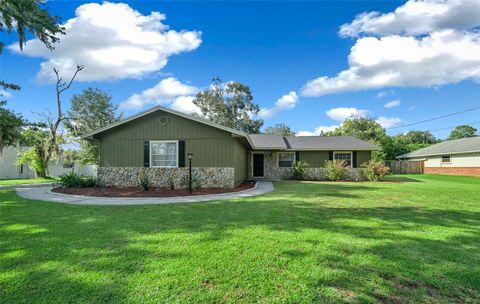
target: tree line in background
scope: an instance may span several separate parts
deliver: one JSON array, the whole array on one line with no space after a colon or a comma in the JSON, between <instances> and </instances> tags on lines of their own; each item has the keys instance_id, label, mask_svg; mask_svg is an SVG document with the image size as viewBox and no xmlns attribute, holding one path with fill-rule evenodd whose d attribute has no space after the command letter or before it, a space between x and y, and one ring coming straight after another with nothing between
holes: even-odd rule
<instances>
[{"instance_id":1,"label":"tree line in background","mask_svg":"<svg viewBox=\"0 0 480 304\"><path fill-rule=\"evenodd\" d=\"M49 161L63 158L71 162L78 160L83 164L98 164L98 147L95 142L81 139L81 135L122 119L122 114L117 114L117 106L111 102L111 97L108 93L97 88L88 88L81 93L73 95L70 108L65 114L62 109L62 93L70 88L78 73L84 68L80 64L68 82L63 80L61 72L54 68L52 72L56 75L56 115L48 111L40 114L40 121L30 122L24 119L22 115L6 108L6 90L21 90L20 86L0 79L0 119L0 153L4 146L19 144L23 147L18 159L19 163L26 164L36 172L37 176L42 177L47 175ZM255 104L249 86L233 81L225 83L220 78L215 78L207 89L196 94L193 102L200 110L204 118L216 123L250 134L261 133L264 120L255 118L260 110L259 105ZM30 32L36 37L50 50L54 50L54 44L59 41L58 34L64 34L64 30L59 24L60 19L49 15L47 9L43 8L43 2L38 0L3 0L0 9L0 32L16 30L21 51L26 41L26 31ZM393 160L396 156L439 142L429 131L413 131L393 136L387 135L385 130L373 118L354 116L345 120L343 124L333 131L321 135L329 136L350 135L379 145L382 149L376 155L376 160L381 161ZM477 129L467 124L456 127L451 133L449 139L456 139L476 136ZM281 123L264 129L264 133L291 136L296 134L288 125ZM76 143L80 150L64 150L63 147L69 143ZM0 40L0 55L4 45Z\"/></svg>"}]
</instances>

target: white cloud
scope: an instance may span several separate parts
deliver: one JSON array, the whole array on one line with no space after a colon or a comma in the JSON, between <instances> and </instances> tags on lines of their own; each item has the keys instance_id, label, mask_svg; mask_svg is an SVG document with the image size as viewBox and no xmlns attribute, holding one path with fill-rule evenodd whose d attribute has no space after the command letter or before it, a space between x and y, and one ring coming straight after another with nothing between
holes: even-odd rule
<instances>
[{"instance_id":1,"label":"white cloud","mask_svg":"<svg viewBox=\"0 0 480 304\"><path fill-rule=\"evenodd\" d=\"M258 116L262 118L270 118L277 114L279 112L284 110L293 109L296 105L298 101L298 96L295 91L290 91L289 93L284 95L276 101L273 107L269 108L263 108L259 111Z\"/></svg>"},{"instance_id":2,"label":"white cloud","mask_svg":"<svg viewBox=\"0 0 480 304\"><path fill-rule=\"evenodd\" d=\"M398 99L385 103L384 107L389 109L392 108L399 106L401 103L402 102Z\"/></svg>"},{"instance_id":3,"label":"white cloud","mask_svg":"<svg viewBox=\"0 0 480 304\"><path fill-rule=\"evenodd\" d=\"M396 93L392 90L383 90L385 91L381 91L375 96L378 98L382 98L388 95L392 95Z\"/></svg>"},{"instance_id":4,"label":"white cloud","mask_svg":"<svg viewBox=\"0 0 480 304\"><path fill-rule=\"evenodd\" d=\"M196 49L201 43L201 33L197 31L177 31L169 29L167 25L161 23L166 19L165 15L158 12L152 12L148 15L143 15L126 4L118 3L103 2L102 4L92 3L84 4L78 7L75 12L75 17L70 19L64 24L66 35L59 36L61 42L55 45L55 50L51 52L37 39L28 40L22 53L16 44L9 45L9 49L23 55L46 58L40 65L40 70L36 78L43 80L53 80L52 68L57 66L64 75L68 75L78 64L86 67L78 76L76 80L83 81L110 80L114 79L137 78L159 70L166 65L170 56Z\"/></svg>"},{"instance_id":5,"label":"white cloud","mask_svg":"<svg viewBox=\"0 0 480 304\"><path fill-rule=\"evenodd\" d=\"M0 100L4 99L2 100L8 99L12 97L12 94L9 92L3 89L0 89Z\"/></svg>"},{"instance_id":6,"label":"white cloud","mask_svg":"<svg viewBox=\"0 0 480 304\"><path fill-rule=\"evenodd\" d=\"M179 96L171 103L169 107L175 110L189 114L194 113L201 115L201 111L200 110L193 102L193 101L195 97L193 96Z\"/></svg>"},{"instance_id":7,"label":"white cloud","mask_svg":"<svg viewBox=\"0 0 480 304\"><path fill-rule=\"evenodd\" d=\"M312 131L301 131L297 132L297 136L317 136L323 133L333 131L341 125L332 125L330 126L320 126L316 128L315 129L312 133Z\"/></svg>"},{"instance_id":8,"label":"white cloud","mask_svg":"<svg viewBox=\"0 0 480 304\"><path fill-rule=\"evenodd\" d=\"M402 35L416 35L427 34L436 31L448 29L453 29L466 30L474 28L480 25L480 1L476 0L411 0L399 7L393 12L382 14L378 12L373 12L363 13L357 16L352 23L342 25L340 29L339 34L344 37L356 37L362 34L383 36L399 34Z\"/></svg>"},{"instance_id":9,"label":"white cloud","mask_svg":"<svg viewBox=\"0 0 480 304\"><path fill-rule=\"evenodd\" d=\"M399 123L403 122L401 121L403 120L397 117L388 117L380 116L376 118L376 122L380 124L383 128L387 128L387 129L399 124Z\"/></svg>"},{"instance_id":10,"label":"white cloud","mask_svg":"<svg viewBox=\"0 0 480 304\"><path fill-rule=\"evenodd\" d=\"M198 112L198 108L192 103L194 96L192 96L200 90L196 87L185 84L172 77L170 77L162 80L154 86L143 91L143 92L135 94L130 97L125 101L120 104L120 108L128 110L139 109L149 105L167 105L171 104L171 107L180 111L189 113Z\"/></svg>"},{"instance_id":11,"label":"white cloud","mask_svg":"<svg viewBox=\"0 0 480 304\"><path fill-rule=\"evenodd\" d=\"M415 105L411 106L407 109L409 110L413 110L417 108L417 106Z\"/></svg>"},{"instance_id":12,"label":"white cloud","mask_svg":"<svg viewBox=\"0 0 480 304\"><path fill-rule=\"evenodd\" d=\"M352 48L349 57L349 68L332 77L323 76L308 82L302 89L302 96L314 96L371 89L380 89L386 87L429 87L454 83L469 79L480 82L480 32L467 32L451 30L447 30L439 32L435 32L428 36L418 38L414 37L391 36L379 38L373 37L367 37L359 39Z\"/></svg>"},{"instance_id":13,"label":"white cloud","mask_svg":"<svg viewBox=\"0 0 480 304\"><path fill-rule=\"evenodd\" d=\"M327 111L326 114L329 118L333 120L342 122L347 118L353 116L359 116L364 117L368 115L370 111L363 109L359 109L351 107L349 108L345 108L339 107L341 108L334 108Z\"/></svg>"}]
</instances>

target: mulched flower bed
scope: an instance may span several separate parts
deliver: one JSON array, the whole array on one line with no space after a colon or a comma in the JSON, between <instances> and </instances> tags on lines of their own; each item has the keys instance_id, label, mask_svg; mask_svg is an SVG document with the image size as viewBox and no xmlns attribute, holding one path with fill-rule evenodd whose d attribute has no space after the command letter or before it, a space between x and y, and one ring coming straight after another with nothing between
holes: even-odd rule
<instances>
[{"instance_id":1,"label":"mulched flower bed","mask_svg":"<svg viewBox=\"0 0 480 304\"><path fill-rule=\"evenodd\" d=\"M153 187L146 191L145 191L139 187L93 187L79 188L73 187L69 188L60 187L52 189L52 192L60 193L64 194L81 195L99 197L165 197L186 196L190 195L188 189L182 189L156 188ZM253 182L244 182L235 188L225 189L221 188L203 189L199 189L193 190L192 195L201 195L216 194L236 192L250 189L254 187L255 183Z\"/></svg>"}]
</instances>

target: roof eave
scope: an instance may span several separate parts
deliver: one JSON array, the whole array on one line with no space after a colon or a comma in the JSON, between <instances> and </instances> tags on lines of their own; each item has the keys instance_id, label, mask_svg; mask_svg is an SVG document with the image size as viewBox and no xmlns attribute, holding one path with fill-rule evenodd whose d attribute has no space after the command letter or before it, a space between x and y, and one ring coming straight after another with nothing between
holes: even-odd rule
<instances>
[{"instance_id":1,"label":"roof eave","mask_svg":"<svg viewBox=\"0 0 480 304\"><path fill-rule=\"evenodd\" d=\"M396 157L396 159L409 158L418 158L422 157L435 156L448 155L457 154L476 153L480 153L480 150L472 150L470 151L449 152L435 153L416 155L411 155L411 156L407 154L401 155Z\"/></svg>"}]
</instances>

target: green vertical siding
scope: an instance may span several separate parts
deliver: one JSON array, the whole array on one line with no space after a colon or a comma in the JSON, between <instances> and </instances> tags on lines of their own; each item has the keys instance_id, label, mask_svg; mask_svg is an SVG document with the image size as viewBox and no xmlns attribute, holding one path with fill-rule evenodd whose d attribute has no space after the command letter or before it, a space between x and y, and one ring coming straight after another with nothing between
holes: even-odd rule
<instances>
[{"instance_id":1,"label":"green vertical siding","mask_svg":"<svg viewBox=\"0 0 480 304\"><path fill-rule=\"evenodd\" d=\"M124 124L100 134L98 138L100 145L100 166L111 167L143 167L143 142L147 140L185 140L185 153L193 153L192 165L196 167L234 167L234 147L236 147L238 141L228 132L188 119L162 111L158 111ZM166 124L164 118L168 119Z\"/></svg>"},{"instance_id":2,"label":"green vertical siding","mask_svg":"<svg viewBox=\"0 0 480 304\"><path fill-rule=\"evenodd\" d=\"M325 163L325 161L327 161L329 157L328 151L300 151L300 161L305 162L311 167L323 167Z\"/></svg>"},{"instance_id":3,"label":"green vertical siding","mask_svg":"<svg viewBox=\"0 0 480 304\"><path fill-rule=\"evenodd\" d=\"M361 164L369 161L370 159L371 161L371 151L357 151L357 165L359 168Z\"/></svg>"},{"instance_id":4,"label":"green vertical siding","mask_svg":"<svg viewBox=\"0 0 480 304\"><path fill-rule=\"evenodd\" d=\"M247 170L248 166L247 161L247 149L246 149L244 144L242 143L240 139L235 140L235 141L233 149L234 153L234 157L235 181L235 185L238 185L242 183L247 178L248 174Z\"/></svg>"},{"instance_id":5,"label":"green vertical siding","mask_svg":"<svg viewBox=\"0 0 480 304\"><path fill-rule=\"evenodd\" d=\"M300 161L308 163L310 167L324 167L325 163L329 158L329 151L300 151ZM371 151L357 151L357 167L360 167L361 163L368 162L371 158Z\"/></svg>"}]
</instances>

